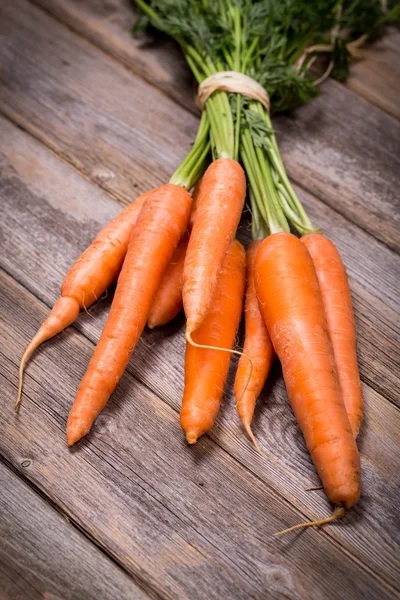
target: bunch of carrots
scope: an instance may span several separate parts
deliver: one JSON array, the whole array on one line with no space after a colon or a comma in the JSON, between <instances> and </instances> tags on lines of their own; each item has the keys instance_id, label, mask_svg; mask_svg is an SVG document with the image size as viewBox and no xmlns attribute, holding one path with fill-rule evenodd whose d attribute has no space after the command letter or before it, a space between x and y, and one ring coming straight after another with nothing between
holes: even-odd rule
<instances>
[{"instance_id":1,"label":"bunch of carrots","mask_svg":"<svg viewBox=\"0 0 400 600\"><path fill-rule=\"evenodd\" d=\"M50 314L28 346L21 361L17 407L21 399L23 371L28 358L41 343L62 331L78 317L80 310L89 308L116 279L117 284L108 319L78 390L67 422L67 442L70 447L87 434L116 388L144 328L160 326L174 318L183 306L186 317L185 385L180 420L187 442L192 445L213 426L220 407L232 352L240 355L234 389L238 413L245 429L258 449L251 427L255 406L276 355L280 361L290 401L327 496L335 507L332 517L298 526L321 524L340 517L357 502L360 492L360 463L356 440L362 418L362 402L351 297L344 265L333 243L314 228L287 177L266 106L255 99L218 89L207 98L193 148L168 183L142 195L104 228L71 268L61 288L61 294ZM300 9L288 0L282 13L274 14L272 2L218 0L214 2L190 0L182 2L136 0L143 13L142 25L151 25L175 37L199 83L222 70L246 73L266 86L271 104L281 109L311 98L316 92L307 70L316 50L311 49L323 34L304 10L301 31L282 23ZM246 251L235 237L248 192L254 241ZM341 19L345 19L347 36L351 35L351 22L343 4L341 11L334 11L331 24L340 32ZM233 349L244 304L245 334L243 353ZM280 62L274 60L271 35L282 27L279 49ZM331 40L331 61L339 44L350 43L340 34L335 42ZM269 59L269 81L261 76ZM195 15L196 28L184 22Z\"/></svg>"}]
</instances>

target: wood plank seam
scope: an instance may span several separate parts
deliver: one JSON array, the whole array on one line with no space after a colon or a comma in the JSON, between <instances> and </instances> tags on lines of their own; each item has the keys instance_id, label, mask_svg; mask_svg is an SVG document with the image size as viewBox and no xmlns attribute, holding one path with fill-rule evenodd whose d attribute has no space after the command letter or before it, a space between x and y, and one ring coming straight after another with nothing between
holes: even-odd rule
<instances>
[{"instance_id":1,"label":"wood plank seam","mask_svg":"<svg viewBox=\"0 0 400 600\"><path fill-rule=\"evenodd\" d=\"M24 472L19 470L0 452L0 462L8 469L16 475L36 494L44 500L69 524L78 532L92 544L108 559L120 569L139 587L153 600L162 600L162 598L153 587L151 587L146 579L142 578L138 575L134 576L103 546L87 531L80 526L72 517L68 516L65 510L58 504L39 486L34 483Z\"/></svg>"},{"instance_id":2,"label":"wood plank seam","mask_svg":"<svg viewBox=\"0 0 400 600\"><path fill-rule=\"evenodd\" d=\"M241 463L239 459L233 455L215 439L207 433L207 437L211 443L219 447L231 460L252 477L254 477L262 484L267 486L272 494L298 514L299 519L309 520L309 515L305 514L300 508L295 505L287 498L270 482L264 479L246 465ZM400 586L398 589L393 586L377 572L372 569L347 549L342 546L336 538L330 535L328 528L321 528L317 530L318 535L327 535L331 543L334 543L338 550L344 553L358 564L364 571L368 573L389 591L394 592L400 591ZM152 394L169 409L177 413L177 411L158 395L155 391L151 389L131 372L126 372L125 377L132 378L140 383L144 388L149 389ZM78 335L83 338L88 345L94 347L94 343L81 332L77 330ZM21 287L39 303L45 305L44 303L22 285L18 283ZM167 510L173 512L170 508L161 503ZM15 362L8 360L17 367ZM27 372L26 377L32 377ZM152 496L155 500L159 500L156 497ZM94 441L94 447L98 449ZM212 543L209 539L208 543Z\"/></svg>"},{"instance_id":3,"label":"wood plank seam","mask_svg":"<svg viewBox=\"0 0 400 600\"><path fill-rule=\"evenodd\" d=\"M117 55L107 51L99 45L83 34L76 28L70 24L65 22L56 15L48 10L39 3L34 0L26 0L36 7L52 19L67 29L86 43L114 62L120 67L122 66L128 72L158 91L188 112L195 115L200 118L200 113L193 102L193 107L189 107L186 103L180 101L179 98L170 93L167 89L158 86L149 78L144 77L143 74L135 70L118 56Z\"/></svg>"},{"instance_id":4,"label":"wood plank seam","mask_svg":"<svg viewBox=\"0 0 400 600\"><path fill-rule=\"evenodd\" d=\"M28 584L29 583L29 586L33 588L38 594L39 596L41 593L41 591L35 587L32 583L32 582L28 582L24 577L22 573L19 573L20 578ZM25 594L25 592L26 590L20 587L20 585L16 582L14 582L14 586L15 584L21 592L21 593ZM3 575L8 576L8 573L6 572L3 573L5 574ZM6 598L2 596L2 600L7 600L9 599L4 599ZM1 569L0 567L0 572L3 572ZM1 568L1 564L0 566Z\"/></svg>"},{"instance_id":5,"label":"wood plank seam","mask_svg":"<svg viewBox=\"0 0 400 600\"><path fill-rule=\"evenodd\" d=\"M169 506L163 503L162 500L150 491L150 484L142 478L140 472L135 471L128 465L128 469L134 473L136 477L142 480L147 486L140 486L142 490L150 495L155 501L168 511L172 513L177 519L185 525L191 527L197 534L200 537L218 551L229 561L229 556L222 549L215 545L211 539L207 539L198 529L182 518L182 515L175 511ZM99 456L112 468L118 473L121 474L112 462L108 460L106 455L102 453L99 447L97 446L95 441L93 441L93 445L96 449ZM241 469L244 466L228 452L223 448L214 440L211 440L219 447L233 459ZM244 578L248 578L248 572L244 571L239 565L235 564L234 567ZM196 548L196 551L198 551L206 558L205 554ZM160 401L165 402L156 394L155 394ZM133 379L138 379L133 375L132 375ZM147 389L150 389L145 385L143 386ZM261 478L256 478L262 481ZM150 392L154 393L152 389ZM157 491L153 488L154 492Z\"/></svg>"},{"instance_id":6,"label":"wood plank seam","mask_svg":"<svg viewBox=\"0 0 400 600\"><path fill-rule=\"evenodd\" d=\"M107 560L112 562L116 567L124 573L124 575L146 594L146 596L155 600L161 600L161 596L144 580L144 586L141 579L134 577L111 555L102 547L98 543L96 539L85 531L69 518L60 505L54 502L40 487L36 485L22 472L17 469L4 455L0 454L0 463L9 471L21 480L35 495L39 497L66 522L66 526L70 526L74 531L79 536L87 542L103 555ZM36 589L32 581L26 582L37 591L40 596L41 590ZM20 571L19 576L26 581ZM15 582L16 586L19 583Z\"/></svg>"},{"instance_id":7,"label":"wood plank seam","mask_svg":"<svg viewBox=\"0 0 400 600\"><path fill-rule=\"evenodd\" d=\"M75 27L68 24L34 0L27 0L41 12L45 14L50 18L88 44L102 55L110 59L119 66L121 66L130 73L167 97L173 102L181 107L187 112L198 116L200 112L194 107L188 107L187 103L181 102L166 89L155 85L150 78L143 77L142 73L139 73L129 66L117 56L106 51L98 44L94 42L84 35ZM324 200L316 191L309 188L297 177L290 173L290 169L287 169L291 180L300 188L313 194L319 201L333 209L339 214L358 227L373 236L375 240L382 241L372 232L363 227L349 215L337 209L330 203ZM43 142L43 139L37 136L33 132L33 137L44 144L48 148L65 163L71 165L88 180L96 183L80 170L78 166L61 154L56 153L48 144ZM355 96L368 105L375 106L368 100L354 92L333 79L332 84L339 88L346 89L347 92ZM119 202L129 200L116 194L106 185L99 185L100 188L105 190L110 196L118 200ZM32 132L13 119L9 114L0 112L12 122L19 126L28 133L32 134ZM388 244L384 244L388 247L399 253L398 249ZM374 109L384 112L380 107Z\"/></svg>"},{"instance_id":8,"label":"wood plank seam","mask_svg":"<svg viewBox=\"0 0 400 600\"><path fill-rule=\"evenodd\" d=\"M119 196L106 186L102 185L98 180L91 178L72 161L68 160L62 153L55 151L53 147L36 134L34 130L28 130L22 121L15 119L0 107L0 117L3 117L19 129L42 145L44 148L64 164L71 168L84 179L96 187L107 193L108 196L114 200L120 205L125 206L123 196Z\"/></svg>"}]
</instances>

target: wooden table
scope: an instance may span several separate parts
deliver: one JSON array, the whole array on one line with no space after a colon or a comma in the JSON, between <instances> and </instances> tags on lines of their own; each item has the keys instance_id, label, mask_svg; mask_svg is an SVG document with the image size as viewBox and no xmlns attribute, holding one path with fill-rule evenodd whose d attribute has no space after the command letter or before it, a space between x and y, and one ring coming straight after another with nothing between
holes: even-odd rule
<instances>
[{"instance_id":1,"label":"wooden table","mask_svg":"<svg viewBox=\"0 0 400 600\"><path fill-rule=\"evenodd\" d=\"M194 109L194 85L177 49L165 41L133 40L129 32L134 20L129 0L15 0L1 3L0 27L1 263L1 364L0 505L1 509L0 598L92 599L164 598L173 599L386 599L399 597L399 361L398 308L400 281L399 258L399 178L400 136L399 33L395 31L367 50L365 60L356 64L346 86L329 80L316 100L291 115L274 120L288 172L312 218L337 245L348 268L359 334L359 357L365 402L365 417L359 440L364 487L360 502L341 522L321 529L309 529L276 540L271 534L295 523L327 515L331 509L323 493L304 491L318 480L289 406L278 366L274 370L256 411L255 432L264 449L294 475L293 481L262 459L253 449L240 427L234 407L231 376L217 426L193 448L185 445L178 418L183 383L183 317L159 331L145 333L118 388L88 437L70 451L65 444L65 423L71 403L106 318L110 300L104 299L57 338L41 347L26 370L23 405L18 417L12 409L17 387L17 368L23 349L49 311L68 268L104 224L142 191L168 180L193 141L199 116Z\"/></svg>"}]
</instances>

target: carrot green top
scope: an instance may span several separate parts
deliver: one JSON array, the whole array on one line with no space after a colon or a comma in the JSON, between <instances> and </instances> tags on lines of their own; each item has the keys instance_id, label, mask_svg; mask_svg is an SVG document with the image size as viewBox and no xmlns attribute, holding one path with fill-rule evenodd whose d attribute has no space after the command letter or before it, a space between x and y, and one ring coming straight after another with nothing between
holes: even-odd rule
<instances>
[{"instance_id":1,"label":"carrot green top","mask_svg":"<svg viewBox=\"0 0 400 600\"><path fill-rule=\"evenodd\" d=\"M384 3L377 0L320 0L314 3L306 0L158 0L134 0L142 13L134 31L153 27L173 37L180 45L187 61L198 83L221 71L235 71L253 77L268 93L273 112L282 112L309 101L318 93L317 82L308 72L318 54L322 53L330 59L323 79L327 74L342 80L347 76L349 60L366 38L377 33L386 22L400 20L400 5L392 0ZM289 221L300 235L315 231L288 179L278 147L269 114L262 104L241 94L217 90L207 99L199 135L209 136L213 158L233 158L242 162L250 185L250 202L253 215L253 238L261 238L270 232L289 231ZM190 180L191 170L202 151L193 147L193 155L171 181L184 181L183 186Z\"/></svg>"}]
</instances>

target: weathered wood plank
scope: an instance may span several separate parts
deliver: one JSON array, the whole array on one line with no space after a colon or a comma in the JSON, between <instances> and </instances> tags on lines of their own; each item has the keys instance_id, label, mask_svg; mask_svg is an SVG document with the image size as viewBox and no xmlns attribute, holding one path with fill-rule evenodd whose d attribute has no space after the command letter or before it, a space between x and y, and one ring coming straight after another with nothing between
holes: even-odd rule
<instances>
[{"instance_id":1,"label":"weathered wood plank","mask_svg":"<svg viewBox=\"0 0 400 600\"><path fill-rule=\"evenodd\" d=\"M183 443L176 412L127 374L96 424L94 434L71 451L66 447L64 435L65 418L78 377L82 374L94 346L80 336L64 333L48 344L46 352L39 352L29 371L27 386L29 397L17 418L11 408L15 396L19 348L46 314L47 309L8 277L0 276L2 312L6 319L0 326L5 344L1 371L3 375L1 400L3 417L0 427L0 450L18 470L30 460L29 467L24 466L24 474L131 573L144 579L164 598L246 598L334 599L344 594L351 600L364 598L395 598L387 571L374 574L368 565L346 553L324 532L315 530L286 541L276 541L271 534L283 526L302 518L270 488L269 477L254 477L206 436L193 449ZM391 525L396 510L394 497L385 514L385 529L379 549L394 560L396 541ZM354 514L336 528L354 532L372 542L363 526L366 513L377 508L365 505L363 517ZM394 468L393 454L385 453L386 467ZM383 484L380 473L374 471L372 485ZM385 483L385 497L391 496L391 485ZM366 488L371 493L369 480Z\"/></svg>"},{"instance_id":2,"label":"weathered wood plank","mask_svg":"<svg viewBox=\"0 0 400 600\"><path fill-rule=\"evenodd\" d=\"M72 262L94 237L100 227L116 214L118 206L103 193L90 184L5 120L0 119L0 151L2 155L2 177L0 193L5 216L1 228L5 251L1 260L1 266L48 304L54 300L64 276ZM364 380L394 402L399 402L396 366L400 364L398 341L398 320L395 312L399 293L400 260L396 254L307 194L304 199L310 215L338 245L352 278L356 304L360 343L361 372ZM84 327L90 327L92 319L83 319ZM41 259L49 255L50 250L54 260ZM90 335L97 336L96 330L92 330ZM245 236L245 228L241 233Z\"/></svg>"},{"instance_id":3,"label":"weathered wood plank","mask_svg":"<svg viewBox=\"0 0 400 600\"><path fill-rule=\"evenodd\" d=\"M56 298L59 286L71 262L88 243L102 220L106 221L107 205L110 204L110 216L115 214L116 204L99 190L96 197L91 185L28 136L3 119L0 123L1 139L10 141L2 145L3 163L1 201L5 218L2 232L2 263L8 272L49 306ZM325 213L326 225L332 220L335 226L328 232L338 245L352 273L352 285L356 300L356 315L360 331L360 349L363 380L371 378L380 386L385 385L394 393L393 401L398 400L394 365L395 345L395 322L390 304L395 302L398 281L391 270L399 263L397 255L365 233L339 216L334 220L325 206L308 196L307 201L316 213ZM288 500L310 516L326 513L328 508L322 496L306 494L304 490L316 476L288 406L282 382L276 371L260 401L261 410L266 412L265 417L256 419L256 431L267 453L276 457L297 476L298 483L294 484L275 470L271 472L267 465L250 447L239 426L232 402L231 382L227 391L227 402L211 435L213 439L260 478L272 480L275 488ZM387 528L385 524L391 503L391 491L382 496L376 485L386 486L397 459L393 449L397 447L396 434L400 413L378 394L365 387L367 410L366 424L362 434L362 449L367 448L368 459L364 467L368 490L368 501L350 515L351 526L331 530L341 544L360 557L369 556L372 546L364 540L374 540L373 548L380 547L379 556L370 564L390 572L393 553L379 537ZM136 349L128 370L163 399L175 410L179 409L183 378L184 335L179 320L161 331L146 333ZM92 342L97 340L109 303L107 299L78 320L77 326ZM49 356L51 345L47 344L27 368L30 374L40 356ZM377 337L382 326L387 326L377 348L370 331L371 322ZM66 180L70 183L61 196L54 193ZM379 289L369 281L369 272L381 282ZM76 198L86 198L78 212L75 208ZM376 423L382 439L378 439L370 421ZM358 517L366 528L360 536ZM70 385L75 389L79 381L79 374ZM60 422L65 423L66 413L60 412ZM20 345L19 353L28 341L27 337ZM387 291L389 300L385 303L383 290ZM181 436L176 420L175 435ZM66 339L73 339L73 333L65 333ZM391 357L386 365L383 355ZM381 382L389 377L390 385ZM120 426L118 413L115 425ZM32 170L32 158L37 162ZM381 293L379 298L372 293Z\"/></svg>"},{"instance_id":4,"label":"weathered wood plank","mask_svg":"<svg viewBox=\"0 0 400 600\"><path fill-rule=\"evenodd\" d=\"M158 182L168 177L188 149L196 128L196 119L151 88L131 77L128 72L62 27L37 8L18 0L7 8L2 24L9 37L4 52L0 107L8 116L38 137L88 176L97 179L103 187L123 201L130 199L133 182L142 190L149 185L151 171ZM289 173L298 183L393 248L400 249L398 220L400 213L396 208L400 145L400 124L335 82L325 83L323 95L288 117L275 119L275 124ZM127 36L131 20L124 26L127 4L116 1L102 6L88 0L81 10L81 3L42 0L47 8L99 43L99 38L107 38L106 49L119 57L133 70L148 68L148 78L156 83L164 78L163 88L167 90L166 80L179 81L187 77L187 70L180 74L182 60L165 72L167 48L160 46L149 53ZM192 88L188 88L190 99L187 104L192 106ZM153 78L154 71L166 73ZM34 80L35 95L30 92ZM120 43L116 42L120 30Z\"/></svg>"},{"instance_id":5,"label":"weathered wood plank","mask_svg":"<svg viewBox=\"0 0 400 600\"><path fill-rule=\"evenodd\" d=\"M59 24L40 9L23 0L17 1L2 7L3 17L0 22L0 34L4 42L0 49L2 64L0 75L0 109L82 172L125 203L130 201L137 191L142 192L159 183L165 183L190 149L197 129L198 119L154 87L137 78L100 52L93 46Z\"/></svg>"},{"instance_id":6,"label":"weathered wood plank","mask_svg":"<svg viewBox=\"0 0 400 600\"><path fill-rule=\"evenodd\" d=\"M9 468L0 462L0 564L2 595L9 600L56 598L75 600L103 598L112 600L117 597L123 600L133 599L142 600L150 597L136 585L133 580L86 538ZM30 460L25 460L20 466L21 470L30 469Z\"/></svg>"},{"instance_id":7,"label":"weathered wood plank","mask_svg":"<svg viewBox=\"0 0 400 600\"><path fill-rule=\"evenodd\" d=\"M355 61L350 72L350 76L345 84L348 88L394 117L400 121L400 32L394 27L387 30L384 37L378 41L367 45L363 51L362 59Z\"/></svg>"},{"instance_id":8,"label":"weathered wood plank","mask_svg":"<svg viewBox=\"0 0 400 600\"><path fill-rule=\"evenodd\" d=\"M165 92L184 107L194 111L194 102L196 87L179 48L176 44L165 37L152 39L144 37L133 37L131 31L136 19L134 3L128 0L32 0L35 4L39 5L55 17L117 59L133 72Z\"/></svg>"}]
</instances>

